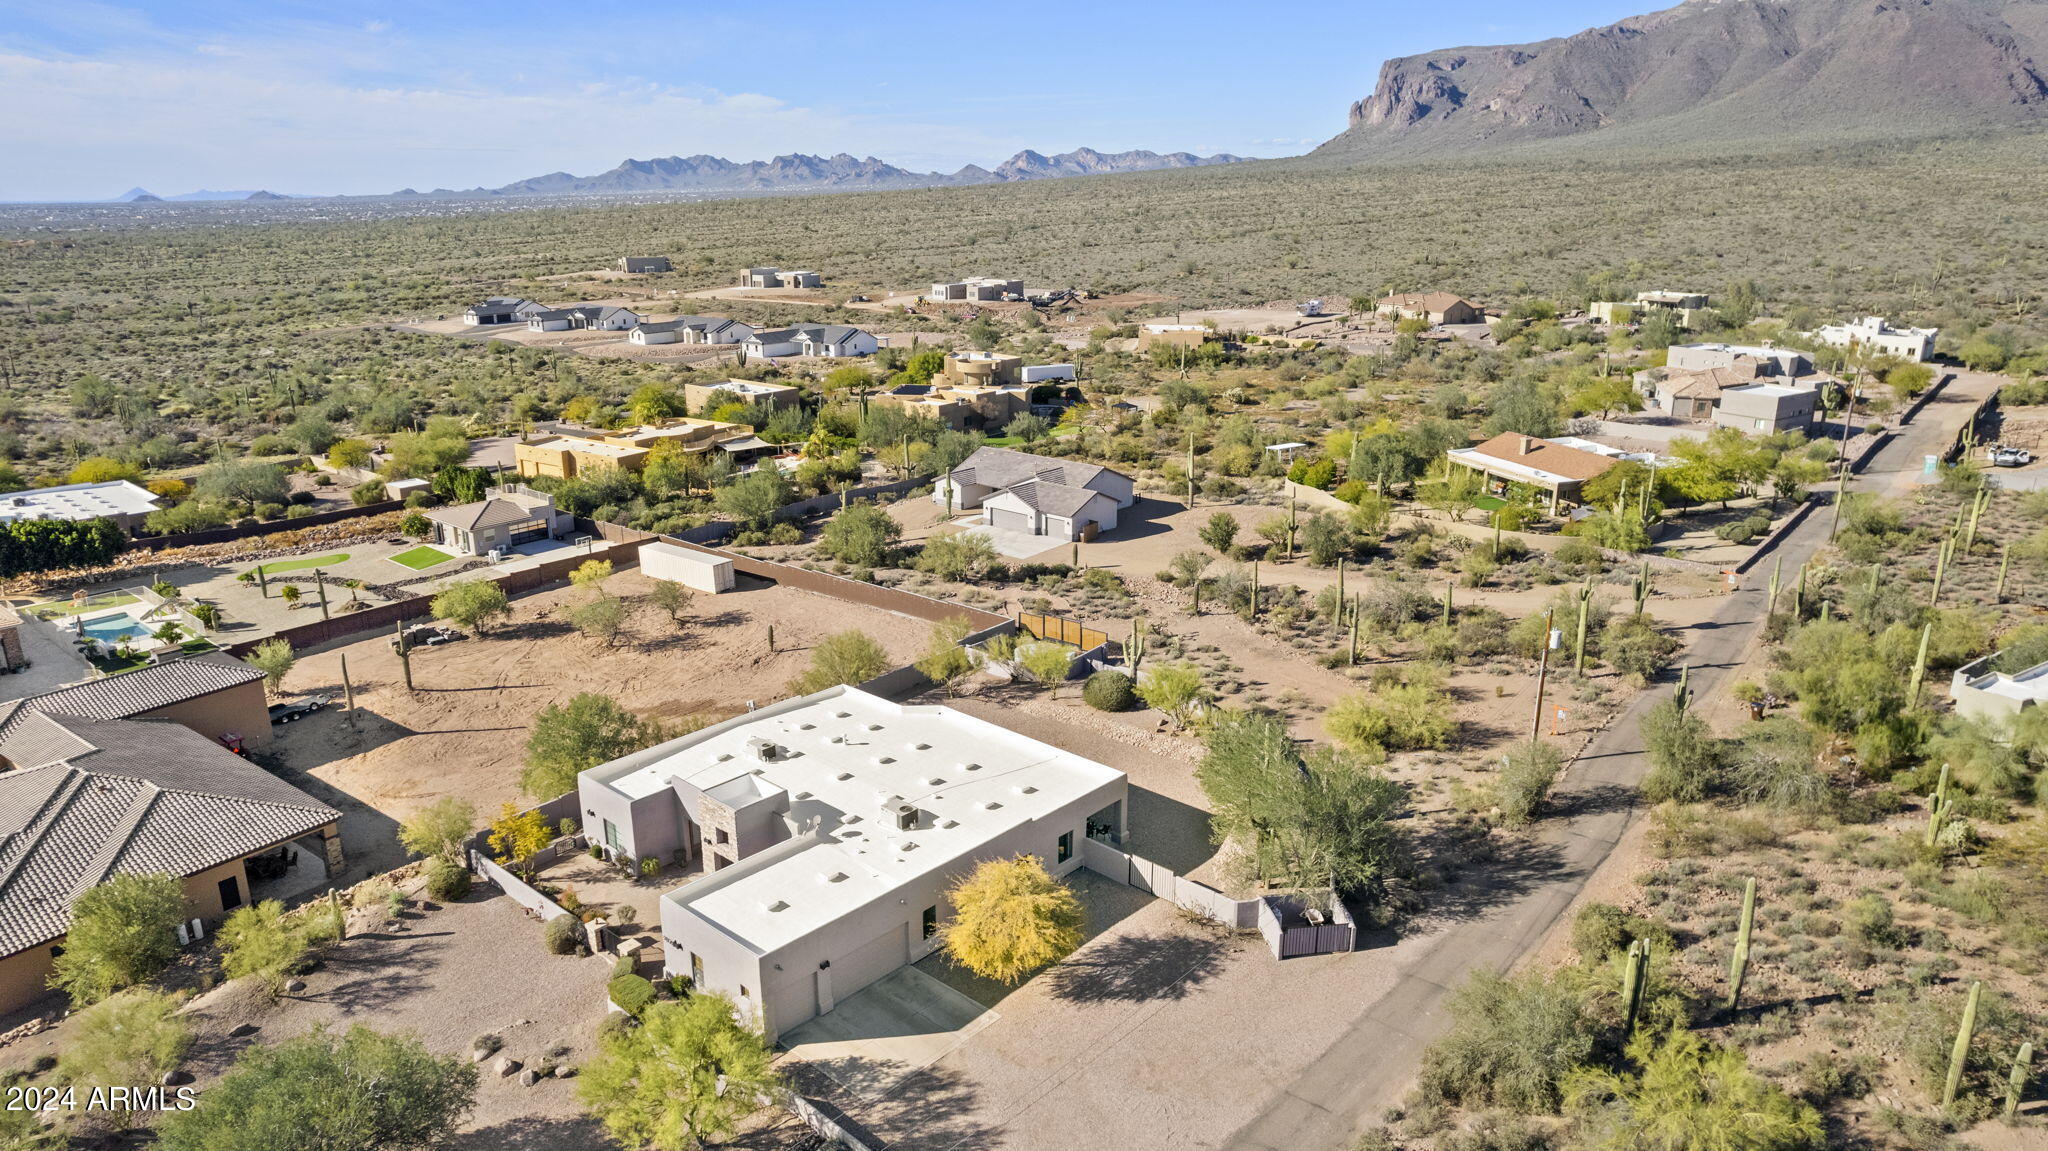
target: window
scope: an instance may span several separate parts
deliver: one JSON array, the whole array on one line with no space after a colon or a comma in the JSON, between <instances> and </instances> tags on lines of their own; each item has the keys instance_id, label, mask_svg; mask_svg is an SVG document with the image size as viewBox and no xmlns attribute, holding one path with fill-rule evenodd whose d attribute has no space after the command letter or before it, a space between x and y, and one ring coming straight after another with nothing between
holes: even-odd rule
<instances>
[{"instance_id":1,"label":"window","mask_svg":"<svg viewBox=\"0 0 2048 1151\"><path fill-rule=\"evenodd\" d=\"M623 848L617 826L611 821L607 819L602 821L604 842L615 852L623 853Z\"/></svg>"},{"instance_id":2,"label":"window","mask_svg":"<svg viewBox=\"0 0 2048 1151\"><path fill-rule=\"evenodd\" d=\"M719 828L715 830L715 842L720 845L729 844L731 841L730 836L727 830L723 828Z\"/></svg>"},{"instance_id":3,"label":"window","mask_svg":"<svg viewBox=\"0 0 2048 1151\"><path fill-rule=\"evenodd\" d=\"M935 937L938 931L937 908L933 906L925 909L922 914L922 938L928 940Z\"/></svg>"},{"instance_id":4,"label":"window","mask_svg":"<svg viewBox=\"0 0 2048 1151\"><path fill-rule=\"evenodd\" d=\"M1070 831L1061 835L1058 840L1057 863L1064 863L1072 857L1073 851L1073 833Z\"/></svg>"},{"instance_id":5,"label":"window","mask_svg":"<svg viewBox=\"0 0 2048 1151\"><path fill-rule=\"evenodd\" d=\"M703 982L703 962L700 956L693 952L689 956L692 984L700 987Z\"/></svg>"},{"instance_id":6,"label":"window","mask_svg":"<svg viewBox=\"0 0 2048 1151\"><path fill-rule=\"evenodd\" d=\"M746 1000L750 998L749 990L746 985L739 985L739 996L742 1000Z\"/></svg>"}]
</instances>

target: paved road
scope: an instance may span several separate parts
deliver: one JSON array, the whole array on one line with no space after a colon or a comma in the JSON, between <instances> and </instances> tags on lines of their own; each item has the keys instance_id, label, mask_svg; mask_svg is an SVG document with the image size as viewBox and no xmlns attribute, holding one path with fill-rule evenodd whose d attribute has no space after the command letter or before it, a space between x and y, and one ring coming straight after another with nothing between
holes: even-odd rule
<instances>
[{"instance_id":1,"label":"paved road","mask_svg":"<svg viewBox=\"0 0 2048 1151\"><path fill-rule=\"evenodd\" d=\"M1634 789L1647 768L1638 731L1644 714L1673 690L1668 683L1640 695L1587 748L1562 779L1553 802L1570 815L1549 825L1537 846L1543 864L1516 880L1495 907L1456 921L1406 958L1403 976L1386 995L1366 1008L1346 1032L1225 1145L1231 1151L1321 1151L1346 1147L1359 1127L1371 1124L1408 1089L1426 1046L1449 1025L1446 996L1475 969L1503 972L1541 942L1635 819ZM1786 572L1795 571L1827 541L1832 518L1823 506L1792 530L1710 618L1692 629L1686 655L1694 692L1716 691L1728 670L1740 665L1763 620L1769 572L1781 555ZM1939 394L1866 467L1852 487L1896 495L1912 486L1929 452L1939 453L1952 439L1970 408L1996 387L1996 378L1965 372Z\"/></svg>"}]
</instances>

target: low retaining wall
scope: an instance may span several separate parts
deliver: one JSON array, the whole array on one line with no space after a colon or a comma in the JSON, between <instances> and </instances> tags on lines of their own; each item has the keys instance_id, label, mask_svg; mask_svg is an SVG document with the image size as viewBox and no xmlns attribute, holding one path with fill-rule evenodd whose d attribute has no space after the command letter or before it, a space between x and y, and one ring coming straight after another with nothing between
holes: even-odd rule
<instances>
[{"instance_id":1,"label":"low retaining wall","mask_svg":"<svg viewBox=\"0 0 2048 1151\"><path fill-rule=\"evenodd\" d=\"M492 858L489 829L477 831L470 839L468 854L472 870L524 907L537 913L543 921L571 915L566 910ZM551 827L558 825L563 818L574 819L580 814L580 798L578 792L568 792L527 811L539 811ZM585 837L581 834L554 841L534 855L532 869L536 870L577 851Z\"/></svg>"},{"instance_id":2,"label":"low retaining wall","mask_svg":"<svg viewBox=\"0 0 2048 1151\"><path fill-rule=\"evenodd\" d=\"M1082 865L1105 877L1168 900L1183 908L1195 911L1233 929L1252 929L1258 926L1259 900L1235 900L1203 884L1180 876L1169 868L1129 853L1090 837L1082 839Z\"/></svg>"},{"instance_id":3,"label":"low retaining wall","mask_svg":"<svg viewBox=\"0 0 2048 1151\"><path fill-rule=\"evenodd\" d=\"M240 527L235 526L184 533L134 538L128 541L127 550L153 550L222 542L317 526L400 510L404 507L402 501L382 501L374 504L356 506L315 513L301 517L267 521Z\"/></svg>"},{"instance_id":4,"label":"low retaining wall","mask_svg":"<svg viewBox=\"0 0 2048 1151\"><path fill-rule=\"evenodd\" d=\"M1283 916L1299 913L1297 901L1282 897L1267 897L1258 901L1258 928L1278 959L1355 951L1356 925L1340 900L1332 898L1329 923L1284 926Z\"/></svg>"},{"instance_id":5,"label":"low retaining wall","mask_svg":"<svg viewBox=\"0 0 2048 1151\"><path fill-rule=\"evenodd\" d=\"M223 648L231 655L245 655L257 645L274 638L284 638L296 651L352 635L392 627L400 622L430 616L432 597L422 595L348 612L335 612L327 619L316 619L259 639L241 641ZM475 577L498 583L510 597L567 580L569 574L586 561L597 559L609 560L617 571L638 566L637 549L628 545L610 544L525 569Z\"/></svg>"},{"instance_id":6,"label":"low retaining wall","mask_svg":"<svg viewBox=\"0 0 2048 1151\"><path fill-rule=\"evenodd\" d=\"M963 605L936 600L918 594L844 578L830 574L749 557L725 549L709 547L679 537L661 536L662 541L731 560L737 573L934 623L965 616L971 628L982 631L1012 622L1006 616Z\"/></svg>"}]
</instances>

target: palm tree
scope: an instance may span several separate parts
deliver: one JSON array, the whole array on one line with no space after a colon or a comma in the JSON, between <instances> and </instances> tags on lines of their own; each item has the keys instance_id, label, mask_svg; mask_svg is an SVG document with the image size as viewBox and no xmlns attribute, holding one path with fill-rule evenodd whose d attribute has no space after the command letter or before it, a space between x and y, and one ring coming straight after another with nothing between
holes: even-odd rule
<instances>
[{"instance_id":1,"label":"palm tree","mask_svg":"<svg viewBox=\"0 0 2048 1151\"><path fill-rule=\"evenodd\" d=\"M180 643L184 637L184 628L176 622L165 622L152 633L154 640L167 645Z\"/></svg>"},{"instance_id":2,"label":"palm tree","mask_svg":"<svg viewBox=\"0 0 2048 1151\"><path fill-rule=\"evenodd\" d=\"M342 584L349 592L349 602L352 607L359 604L357 593L362 585L362 580L351 578L342 580Z\"/></svg>"}]
</instances>

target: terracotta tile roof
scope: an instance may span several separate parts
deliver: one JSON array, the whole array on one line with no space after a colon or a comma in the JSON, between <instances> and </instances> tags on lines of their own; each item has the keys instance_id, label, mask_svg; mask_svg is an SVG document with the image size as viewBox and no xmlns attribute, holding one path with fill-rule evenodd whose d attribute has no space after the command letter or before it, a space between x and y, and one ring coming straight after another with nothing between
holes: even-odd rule
<instances>
[{"instance_id":1,"label":"terracotta tile roof","mask_svg":"<svg viewBox=\"0 0 2048 1151\"><path fill-rule=\"evenodd\" d=\"M1422 311L1432 313L1440 313L1460 304L1477 309L1477 304L1449 292L1437 291L1425 293L1390 294L1379 301L1380 306Z\"/></svg>"},{"instance_id":2,"label":"terracotta tile roof","mask_svg":"<svg viewBox=\"0 0 2048 1151\"><path fill-rule=\"evenodd\" d=\"M1469 453L1579 481L1591 479L1603 473L1615 464L1615 459L1544 439L1510 432L1500 434L1470 449Z\"/></svg>"}]
</instances>

